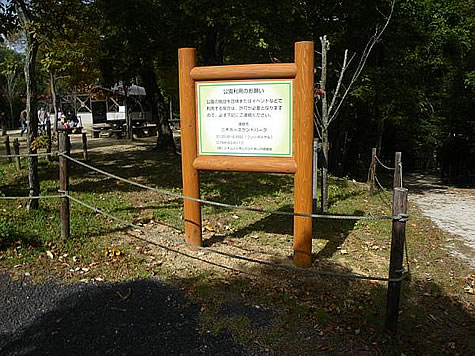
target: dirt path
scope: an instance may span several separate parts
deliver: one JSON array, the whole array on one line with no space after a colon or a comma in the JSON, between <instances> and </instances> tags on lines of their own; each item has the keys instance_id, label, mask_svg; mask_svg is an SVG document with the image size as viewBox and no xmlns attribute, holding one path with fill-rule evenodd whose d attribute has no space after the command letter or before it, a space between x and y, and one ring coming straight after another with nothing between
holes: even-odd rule
<instances>
[{"instance_id":1,"label":"dirt path","mask_svg":"<svg viewBox=\"0 0 475 356\"><path fill-rule=\"evenodd\" d=\"M475 269L475 189L463 189L447 187L443 185L435 174L427 173L412 173L406 179L406 183L410 190L410 199L420 207L424 215L428 217L440 228L454 235L453 239L449 240L448 247L451 253L464 259Z\"/></svg>"}]
</instances>

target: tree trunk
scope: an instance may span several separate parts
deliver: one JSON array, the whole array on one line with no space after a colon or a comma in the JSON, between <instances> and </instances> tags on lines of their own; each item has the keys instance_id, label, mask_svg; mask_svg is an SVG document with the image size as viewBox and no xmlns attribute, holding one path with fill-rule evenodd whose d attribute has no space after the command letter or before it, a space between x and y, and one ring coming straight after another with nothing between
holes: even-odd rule
<instances>
[{"instance_id":1,"label":"tree trunk","mask_svg":"<svg viewBox=\"0 0 475 356\"><path fill-rule=\"evenodd\" d=\"M33 33L29 30L31 27L31 16L27 7L24 1L14 0L15 8L18 14L19 19L25 32L26 44L26 48L24 69L27 95L26 102L27 117L28 123L27 138L28 154L36 154L36 149L32 149L31 144L38 136L37 96L36 75L36 58L39 44ZM38 196L40 191L40 185L38 171L38 157L34 156L28 156L29 180L29 196ZM39 205L38 199L31 199L28 204L28 209L38 209Z\"/></svg>"},{"instance_id":2,"label":"tree trunk","mask_svg":"<svg viewBox=\"0 0 475 356\"><path fill-rule=\"evenodd\" d=\"M322 146L321 181L321 207L322 213L328 213L328 161L329 151L328 132L326 129L322 134Z\"/></svg>"},{"instance_id":3,"label":"tree trunk","mask_svg":"<svg viewBox=\"0 0 475 356\"><path fill-rule=\"evenodd\" d=\"M133 141L134 140L133 135L133 128L131 115L129 115L129 99L128 92L129 86L127 85L125 80L122 80L122 86L124 93L124 107L125 105L124 111L124 115L127 128L126 136L129 140Z\"/></svg>"},{"instance_id":4,"label":"tree trunk","mask_svg":"<svg viewBox=\"0 0 475 356\"><path fill-rule=\"evenodd\" d=\"M176 152L176 147L173 138L173 134L169 124L167 106L163 96L156 82L156 75L153 69L149 67L144 70L141 75L147 95L147 99L150 105L152 113L152 117L157 126L157 141L156 145L157 149L170 151L174 153Z\"/></svg>"},{"instance_id":5,"label":"tree trunk","mask_svg":"<svg viewBox=\"0 0 475 356\"><path fill-rule=\"evenodd\" d=\"M54 132L57 132L58 124L58 110L57 106L56 85L56 81L53 72L49 72L50 78L50 86L52 101L53 109L54 113L53 128Z\"/></svg>"},{"instance_id":6,"label":"tree trunk","mask_svg":"<svg viewBox=\"0 0 475 356\"><path fill-rule=\"evenodd\" d=\"M380 158L381 156L382 144L384 129L384 118L379 118L377 128L377 143L376 141L377 154Z\"/></svg>"},{"instance_id":7,"label":"tree trunk","mask_svg":"<svg viewBox=\"0 0 475 356\"><path fill-rule=\"evenodd\" d=\"M8 99L9 103L10 113L10 128L14 128L15 126L15 122L13 110L13 104L11 99Z\"/></svg>"},{"instance_id":8,"label":"tree trunk","mask_svg":"<svg viewBox=\"0 0 475 356\"><path fill-rule=\"evenodd\" d=\"M206 35L204 39L203 54L203 60L205 65L218 65L223 64L223 52L221 43L220 38L220 32L216 25L208 28Z\"/></svg>"},{"instance_id":9,"label":"tree trunk","mask_svg":"<svg viewBox=\"0 0 475 356\"><path fill-rule=\"evenodd\" d=\"M322 74L320 82L320 86L322 94L321 98L322 102L321 124L322 144L322 156L321 183L321 207L322 213L328 213L328 165L329 143L328 126L329 128L329 119L328 104L326 92L327 68L327 55L329 48L329 42L325 36L320 38L322 46Z\"/></svg>"}]
</instances>

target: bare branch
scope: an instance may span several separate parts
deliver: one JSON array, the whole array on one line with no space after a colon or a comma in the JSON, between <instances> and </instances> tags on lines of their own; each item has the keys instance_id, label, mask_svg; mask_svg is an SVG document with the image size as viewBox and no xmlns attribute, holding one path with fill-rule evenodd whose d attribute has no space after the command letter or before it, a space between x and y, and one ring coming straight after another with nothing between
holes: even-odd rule
<instances>
[{"instance_id":1,"label":"bare branch","mask_svg":"<svg viewBox=\"0 0 475 356\"><path fill-rule=\"evenodd\" d=\"M328 115L331 117L332 110L338 97L341 86L344 76L346 70L348 66L347 61L348 63L348 50L346 49L344 53L344 58L342 67L337 84L332 100L328 109Z\"/></svg>"},{"instance_id":2,"label":"bare branch","mask_svg":"<svg viewBox=\"0 0 475 356\"><path fill-rule=\"evenodd\" d=\"M389 24L393 14L395 4L395 0L392 0L391 7L389 15L385 17L386 21L382 27L375 29L375 33L371 37L367 43L364 50L356 69L346 89L338 103L336 108L329 118L329 123L333 121L336 117L342 105L350 91L353 85L357 80L362 72L366 64L368 58L372 50L375 45L379 40Z\"/></svg>"},{"instance_id":3,"label":"bare branch","mask_svg":"<svg viewBox=\"0 0 475 356\"><path fill-rule=\"evenodd\" d=\"M318 119L314 114L314 125L316 129L317 135L321 140L322 138L321 127L319 121L318 123Z\"/></svg>"},{"instance_id":4,"label":"bare branch","mask_svg":"<svg viewBox=\"0 0 475 356\"><path fill-rule=\"evenodd\" d=\"M320 87L324 93L321 97L322 104L321 121L322 131L326 131L328 126L328 104L326 92L327 70L327 54L331 43L327 39L327 35L320 37L321 44L322 50L322 61L321 59L322 73L320 83Z\"/></svg>"}]
</instances>

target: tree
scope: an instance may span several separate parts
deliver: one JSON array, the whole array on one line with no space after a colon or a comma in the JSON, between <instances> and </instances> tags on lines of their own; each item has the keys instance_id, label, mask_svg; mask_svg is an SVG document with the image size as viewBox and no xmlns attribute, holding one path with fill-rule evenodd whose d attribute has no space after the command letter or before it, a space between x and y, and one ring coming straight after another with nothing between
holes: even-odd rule
<instances>
[{"instance_id":1,"label":"tree","mask_svg":"<svg viewBox=\"0 0 475 356\"><path fill-rule=\"evenodd\" d=\"M121 82L126 94L126 88L140 77L145 88L152 113L152 118L156 122L158 134L157 139L157 148L168 149L175 152L173 137L168 121L167 107L160 87L157 82L156 63L163 63L163 57L169 58L176 46L172 44L173 34L173 27L169 27L167 16L171 16L168 5L159 1L145 0L131 2L123 0L117 1L100 0L96 2L97 10L101 15L102 19L101 27L100 56L100 68L104 82L109 86Z\"/></svg>"},{"instance_id":2,"label":"tree","mask_svg":"<svg viewBox=\"0 0 475 356\"><path fill-rule=\"evenodd\" d=\"M37 31L41 45L39 53L39 61L48 74L54 114L54 127L56 131L58 118L57 99L57 86L60 79L67 87L76 89L86 87L95 81L99 74L97 68L96 60L98 53L94 51L98 48L99 34L95 27L90 25L99 23L99 18L92 5L89 1L77 0L64 0L60 2L53 0L41 0L37 9L37 17L43 20L37 26Z\"/></svg>"},{"instance_id":3,"label":"tree","mask_svg":"<svg viewBox=\"0 0 475 356\"><path fill-rule=\"evenodd\" d=\"M19 92L19 75L21 68L22 64L22 60L20 55L10 50L5 49L5 54L3 60L0 64L0 73L4 78L2 85L4 93L9 105L10 117L10 127L13 127L15 120L13 107L13 103L14 99L18 96Z\"/></svg>"},{"instance_id":4,"label":"tree","mask_svg":"<svg viewBox=\"0 0 475 356\"><path fill-rule=\"evenodd\" d=\"M36 69L36 59L39 43L36 37L33 22L33 17L30 8L24 0L12 0L13 5L20 25L25 37L25 54L24 71L26 86L26 106L28 125L27 140L28 152L30 155L28 158L29 174L29 193L31 197L38 196L40 191L40 185L38 173L38 156L30 156L36 153L36 148L31 145L38 135L37 98ZM38 199L31 199L28 204L28 208L37 210L39 206Z\"/></svg>"},{"instance_id":5,"label":"tree","mask_svg":"<svg viewBox=\"0 0 475 356\"><path fill-rule=\"evenodd\" d=\"M378 42L386 29L391 19L394 7L395 1L393 0L391 4L390 11L386 17L383 25L377 27L374 33L368 41L364 50L349 82L345 88L343 84L346 72L355 56L353 54L349 59L347 48L344 52L342 67L338 75L337 83L333 92L327 90L328 58L328 53L330 49L330 42L326 35L320 37L321 47L321 78L318 89L316 90L315 113L315 124L319 138L321 139L322 151L322 169L321 173L322 177L321 190L322 188L321 206L322 212L326 213L328 210L328 191L327 182L329 151L329 127L337 118L340 110L352 87L356 82L360 76L365 66L369 56L373 48ZM331 100L328 99L329 94L333 94Z\"/></svg>"}]
</instances>

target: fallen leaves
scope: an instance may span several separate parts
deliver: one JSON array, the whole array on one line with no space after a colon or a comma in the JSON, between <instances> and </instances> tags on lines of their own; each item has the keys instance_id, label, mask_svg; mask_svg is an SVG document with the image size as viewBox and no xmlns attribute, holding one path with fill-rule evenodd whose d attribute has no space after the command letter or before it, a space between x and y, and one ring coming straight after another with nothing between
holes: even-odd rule
<instances>
[{"instance_id":1,"label":"fallen leaves","mask_svg":"<svg viewBox=\"0 0 475 356\"><path fill-rule=\"evenodd\" d=\"M475 295L475 274L472 274L472 275L464 279L465 284L467 284L464 287L464 292L468 294Z\"/></svg>"},{"instance_id":2,"label":"fallen leaves","mask_svg":"<svg viewBox=\"0 0 475 356\"><path fill-rule=\"evenodd\" d=\"M47 249L46 254L52 261L54 258L54 254L49 250L48 251Z\"/></svg>"},{"instance_id":3,"label":"fallen leaves","mask_svg":"<svg viewBox=\"0 0 475 356\"><path fill-rule=\"evenodd\" d=\"M103 253L104 257L108 257L113 258L117 257L124 256L124 252L119 249L115 248L106 248Z\"/></svg>"}]
</instances>

